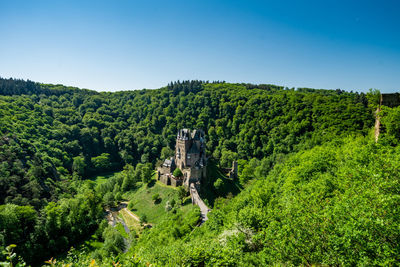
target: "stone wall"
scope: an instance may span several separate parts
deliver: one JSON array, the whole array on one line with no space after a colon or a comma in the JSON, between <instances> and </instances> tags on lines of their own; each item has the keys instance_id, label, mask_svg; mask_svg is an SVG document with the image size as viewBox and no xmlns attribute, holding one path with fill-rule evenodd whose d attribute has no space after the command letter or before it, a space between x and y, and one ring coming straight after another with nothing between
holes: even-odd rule
<instances>
[{"instance_id":1,"label":"stone wall","mask_svg":"<svg viewBox=\"0 0 400 267\"><path fill-rule=\"evenodd\" d=\"M171 168L162 166L160 168L159 166L157 170L162 174L167 174L172 172Z\"/></svg>"},{"instance_id":2,"label":"stone wall","mask_svg":"<svg viewBox=\"0 0 400 267\"><path fill-rule=\"evenodd\" d=\"M381 94L380 104L385 106L393 108L394 107L400 106L400 94L398 93L393 93L391 94Z\"/></svg>"},{"instance_id":3,"label":"stone wall","mask_svg":"<svg viewBox=\"0 0 400 267\"><path fill-rule=\"evenodd\" d=\"M171 185L172 186L176 187L181 186L183 181L179 179L172 178L170 179Z\"/></svg>"},{"instance_id":4,"label":"stone wall","mask_svg":"<svg viewBox=\"0 0 400 267\"><path fill-rule=\"evenodd\" d=\"M160 177L160 181L165 184L167 185L171 185L171 180L168 176L164 175L161 175Z\"/></svg>"},{"instance_id":5,"label":"stone wall","mask_svg":"<svg viewBox=\"0 0 400 267\"><path fill-rule=\"evenodd\" d=\"M189 188L189 184L192 183L202 182L206 176L206 169L205 167L203 168L187 168L183 170L184 176L184 185L187 189Z\"/></svg>"}]
</instances>

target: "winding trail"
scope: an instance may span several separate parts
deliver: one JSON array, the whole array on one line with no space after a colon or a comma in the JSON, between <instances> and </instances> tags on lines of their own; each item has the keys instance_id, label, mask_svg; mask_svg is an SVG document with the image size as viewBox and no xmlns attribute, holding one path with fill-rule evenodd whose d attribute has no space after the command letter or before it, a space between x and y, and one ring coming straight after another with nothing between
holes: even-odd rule
<instances>
[{"instance_id":1,"label":"winding trail","mask_svg":"<svg viewBox=\"0 0 400 267\"><path fill-rule=\"evenodd\" d=\"M133 213L127 208L128 202L122 202L120 203L126 206L121 209L127 212L127 214L128 214L134 219L139 222L140 222L140 218L136 215Z\"/></svg>"},{"instance_id":2,"label":"winding trail","mask_svg":"<svg viewBox=\"0 0 400 267\"><path fill-rule=\"evenodd\" d=\"M190 186L190 193L192 201L192 203L199 206L201 213L201 221L200 225L207 221L208 219L207 215L210 210L205 204L201 198L200 197L194 183L191 183Z\"/></svg>"}]
</instances>

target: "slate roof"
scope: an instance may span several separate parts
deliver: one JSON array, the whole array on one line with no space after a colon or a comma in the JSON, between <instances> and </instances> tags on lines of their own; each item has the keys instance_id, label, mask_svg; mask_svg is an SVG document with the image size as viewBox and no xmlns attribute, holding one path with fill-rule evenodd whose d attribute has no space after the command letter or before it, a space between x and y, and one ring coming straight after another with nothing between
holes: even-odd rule
<instances>
[{"instance_id":1,"label":"slate roof","mask_svg":"<svg viewBox=\"0 0 400 267\"><path fill-rule=\"evenodd\" d=\"M196 144L193 144L190 149L189 148L188 154L196 154L200 153L199 149L198 149Z\"/></svg>"},{"instance_id":2,"label":"slate roof","mask_svg":"<svg viewBox=\"0 0 400 267\"><path fill-rule=\"evenodd\" d=\"M165 160L163 164L163 166L167 167L171 167L174 163L175 164L173 156L172 158L168 159Z\"/></svg>"}]
</instances>

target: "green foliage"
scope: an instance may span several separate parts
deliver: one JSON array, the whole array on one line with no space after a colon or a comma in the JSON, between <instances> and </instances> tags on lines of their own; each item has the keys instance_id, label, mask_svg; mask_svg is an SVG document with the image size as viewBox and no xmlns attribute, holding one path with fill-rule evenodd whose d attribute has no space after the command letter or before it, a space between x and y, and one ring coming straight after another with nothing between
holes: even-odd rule
<instances>
[{"instance_id":1,"label":"green foliage","mask_svg":"<svg viewBox=\"0 0 400 267\"><path fill-rule=\"evenodd\" d=\"M115 204L115 199L113 193L111 192L107 192L103 197L103 201L104 205L110 207L114 207L116 203Z\"/></svg>"},{"instance_id":2,"label":"green foliage","mask_svg":"<svg viewBox=\"0 0 400 267\"><path fill-rule=\"evenodd\" d=\"M146 265L146 260L164 265L271 265L277 263L292 265L320 263L330 265L354 265L358 261L365 265L392 265L399 248L394 245L397 231L385 222L398 223L391 215L396 198L389 193L396 189L376 187L390 185L390 181L380 179L379 167L369 167L365 150L341 149L343 155L354 155L349 162L361 168L361 172L348 173L349 165L335 153L337 147L333 144L321 154L315 150L307 155L315 164L300 156L301 152L350 134L358 136L367 135L373 125L373 105L368 106L367 95L336 90L316 90L305 88L290 90L271 85L231 84L222 82L208 83L197 81L176 82L157 90L141 90L115 93L97 92L58 85L48 85L26 81L0 78L0 201L0 237L1 247L17 243L16 252L24 257L27 262L35 264L65 250L95 232L102 217L102 205L112 206L127 192L136 190L138 196L145 190L160 190L157 184L152 186L152 173L156 162L172 155L177 129L184 128L203 128L207 137L207 154L215 159L222 167L229 168L233 159L239 161L240 182L250 187L232 200L230 192L238 192L236 183L224 178L214 170L203 188L211 189L201 193L214 207L209 220L203 227L195 228L200 214L195 206L189 215L182 212L186 206L165 211L166 201L183 200L188 193L182 187L169 196L160 191L161 205L154 205L149 197L134 204L140 216L146 215L150 221L159 223L153 229L143 231L134 249ZM105 249L95 252L105 265L112 265L113 256L123 251L118 234L108 229ZM381 121L387 129L383 144L397 145L396 110ZM77 252L67 257L78 266L89 266L91 255L81 256ZM91 181L85 179L106 171L121 171L110 177ZM364 180L351 180L357 177L366 177L366 173L378 176L370 178L376 184L362 187ZM388 172L397 166L393 158L388 158L389 165L381 161ZM376 93L368 95L371 103L376 103ZM289 154L300 152L284 165ZM386 156L378 146L379 155ZM141 182L150 186L140 188ZM377 197L377 192L388 198ZM357 165L357 156L363 164ZM347 207L356 207L356 213ZM131 256L125 263L134 261ZM293 167L296 173L288 171ZM352 201L350 195L357 196Z\"/></svg>"},{"instance_id":3,"label":"green foliage","mask_svg":"<svg viewBox=\"0 0 400 267\"><path fill-rule=\"evenodd\" d=\"M182 171L178 168L177 168L173 171L173 175L176 177L182 177L183 175Z\"/></svg>"},{"instance_id":4,"label":"green foliage","mask_svg":"<svg viewBox=\"0 0 400 267\"><path fill-rule=\"evenodd\" d=\"M146 231L135 245L137 253L147 261L159 265L247 265L266 266L279 264L284 265L395 265L399 260L400 247L396 241L400 238L398 213L400 201L398 190L400 179L400 152L398 147L376 144L371 139L350 137L345 139L336 139L329 143L293 155L284 162L275 166L268 176L256 181L231 201L218 200L205 225L198 228L191 228L196 223L195 216L187 215L183 218L180 213L173 214L150 231Z\"/></svg>"},{"instance_id":5,"label":"green foliage","mask_svg":"<svg viewBox=\"0 0 400 267\"><path fill-rule=\"evenodd\" d=\"M0 228L4 234L1 246L5 247L8 244L17 244L15 252L23 257L30 264L42 260L37 255L47 259L57 253L59 253L85 238L96 229L99 222L103 215L103 211L100 205L100 199L89 189L82 187L80 192L70 199L69 198L61 199L58 203L51 202L38 214L31 206L19 206L12 204L8 204L0 206Z\"/></svg>"},{"instance_id":6,"label":"green foliage","mask_svg":"<svg viewBox=\"0 0 400 267\"><path fill-rule=\"evenodd\" d=\"M223 180L220 178L218 178L214 183L214 185L213 183L215 189L218 191L220 191L222 189L223 185Z\"/></svg>"},{"instance_id":7,"label":"green foliage","mask_svg":"<svg viewBox=\"0 0 400 267\"><path fill-rule=\"evenodd\" d=\"M239 193L242 189L242 188L238 181L226 178L226 174L222 173L220 168L219 168L214 160L209 159L207 163L207 177L206 181L202 185L200 189L200 195L203 200L207 202L209 207L212 208L216 199L221 198L231 198ZM217 184L218 190L216 187Z\"/></svg>"},{"instance_id":8,"label":"green foliage","mask_svg":"<svg viewBox=\"0 0 400 267\"><path fill-rule=\"evenodd\" d=\"M100 171L106 171L111 167L111 163L109 157L111 156L107 153L103 153L99 156L95 157L94 156L91 160L92 163L95 168Z\"/></svg>"},{"instance_id":9,"label":"green foliage","mask_svg":"<svg viewBox=\"0 0 400 267\"><path fill-rule=\"evenodd\" d=\"M233 161L238 159L239 157L237 153L230 150L228 150L225 148L223 148L221 152L220 162L219 162L222 167L228 168L232 166L232 163Z\"/></svg>"},{"instance_id":10,"label":"green foliage","mask_svg":"<svg viewBox=\"0 0 400 267\"><path fill-rule=\"evenodd\" d=\"M15 244L12 244L8 246L2 252L3 255L5 255L5 258L6 262L0 262L1 267L2 266L9 267L19 267L26 266L26 265L23 259L14 252L14 250L16 246Z\"/></svg>"},{"instance_id":11,"label":"green foliage","mask_svg":"<svg viewBox=\"0 0 400 267\"><path fill-rule=\"evenodd\" d=\"M161 159L165 159L173 156L174 155L174 151L169 147L163 147L161 151L161 155L160 157Z\"/></svg>"},{"instance_id":12,"label":"green foliage","mask_svg":"<svg viewBox=\"0 0 400 267\"><path fill-rule=\"evenodd\" d=\"M161 202L161 199L159 194L157 193L153 195L152 194L152 199L155 204L157 204Z\"/></svg>"},{"instance_id":13,"label":"green foliage","mask_svg":"<svg viewBox=\"0 0 400 267\"><path fill-rule=\"evenodd\" d=\"M160 265L166 265L173 258L168 258L167 254L160 252L163 251L172 251L169 249L175 250L182 243L180 239L191 233L196 227L200 214L198 207L190 205L188 212L184 213L180 210L176 211L176 213L167 213L168 216L163 217L163 220L149 231L144 231L141 238L139 238L133 250L138 251L140 250L140 257L144 258L146 262L155 262L156 257L165 263ZM177 242L177 247L167 248L175 242Z\"/></svg>"},{"instance_id":14,"label":"green foliage","mask_svg":"<svg viewBox=\"0 0 400 267\"><path fill-rule=\"evenodd\" d=\"M77 174L78 176L82 177L84 174L86 165L84 161L84 158L80 156L78 156L73 158L73 163L72 168L73 172Z\"/></svg>"},{"instance_id":15,"label":"green foliage","mask_svg":"<svg viewBox=\"0 0 400 267\"><path fill-rule=\"evenodd\" d=\"M122 252L125 248L125 244L124 239L122 235L118 230L111 226L108 226L108 227L104 229L102 236L104 240L103 250L108 254L106 255L116 255Z\"/></svg>"},{"instance_id":16,"label":"green foliage","mask_svg":"<svg viewBox=\"0 0 400 267\"><path fill-rule=\"evenodd\" d=\"M375 108L377 108L378 107L380 103L380 99L381 95L380 91L376 89L369 89L369 91L366 95L366 97L368 100L369 105Z\"/></svg>"},{"instance_id":17,"label":"green foliage","mask_svg":"<svg viewBox=\"0 0 400 267\"><path fill-rule=\"evenodd\" d=\"M127 208L130 210L132 210L134 208L134 204L133 201L129 201Z\"/></svg>"},{"instance_id":18,"label":"green foliage","mask_svg":"<svg viewBox=\"0 0 400 267\"><path fill-rule=\"evenodd\" d=\"M151 164L145 164L141 170L141 178L143 183L145 184L149 184L152 180L152 175L153 171L152 166Z\"/></svg>"},{"instance_id":19,"label":"green foliage","mask_svg":"<svg viewBox=\"0 0 400 267\"><path fill-rule=\"evenodd\" d=\"M381 131L380 142L387 142L393 145L398 145L400 141L400 107L397 107L391 108L383 106L381 111L379 115L381 118L380 117L381 125Z\"/></svg>"},{"instance_id":20,"label":"green foliage","mask_svg":"<svg viewBox=\"0 0 400 267\"><path fill-rule=\"evenodd\" d=\"M187 196L187 192L183 186L179 186L178 188L177 186L178 193L178 197L181 203L182 205L183 203L183 201L186 196Z\"/></svg>"},{"instance_id":21,"label":"green foliage","mask_svg":"<svg viewBox=\"0 0 400 267\"><path fill-rule=\"evenodd\" d=\"M267 158L264 165L270 169L274 163L282 160L286 154L313 147L338 135L345 135L355 132L366 135L373 124L373 115L364 94L348 93L343 91L302 89L296 90L285 90L280 86L243 84L207 83L196 81L177 82L157 90L143 90L113 93L102 93L57 85L48 85L14 79L0 79L0 173L5 179L0 181L0 187L5 194L1 194L0 203L30 204L38 209L60 197L60 192L71 193L68 182L73 177L84 179L101 172L121 170L127 163L132 166L149 163L142 176L141 168L124 183L122 191L133 190L138 179L147 183L151 181L149 173L159 158L172 155L177 129L200 127L205 130L207 138L207 153L221 162L222 167L230 167L232 160L246 160Z\"/></svg>"},{"instance_id":22,"label":"green foliage","mask_svg":"<svg viewBox=\"0 0 400 267\"><path fill-rule=\"evenodd\" d=\"M172 206L169 201L167 201L165 207L165 209L168 213L168 211L172 210L173 207Z\"/></svg>"},{"instance_id":23,"label":"green foliage","mask_svg":"<svg viewBox=\"0 0 400 267\"><path fill-rule=\"evenodd\" d=\"M115 201L119 202L120 201L122 200L122 196L121 192L117 192L115 195Z\"/></svg>"},{"instance_id":24,"label":"green foliage","mask_svg":"<svg viewBox=\"0 0 400 267\"><path fill-rule=\"evenodd\" d=\"M147 223L148 222L148 218L147 218L146 214L143 214L140 218L140 223L143 224Z\"/></svg>"},{"instance_id":25,"label":"green foliage","mask_svg":"<svg viewBox=\"0 0 400 267\"><path fill-rule=\"evenodd\" d=\"M157 182L153 186L149 187L143 185L135 190L127 193L125 193L124 197L129 200L134 208L133 212L140 218L142 215L146 215L148 222L154 224L158 224L168 212L165 209L167 202L171 202L171 208L176 206L176 199L178 199L178 191L174 188L165 186L164 184ZM159 200L155 203L153 199L153 195L159 195ZM185 210L187 206L183 206L178 208Z\"/></svg>"},{"instance_id":26,"label":"green foliage","mask_svg":"<svg viewBox=\"0 0 400 267\"><path fill-rule=\"evenodd\" d=\"M242 167L241 173L239 177L240 181L243 185L245 184L251 179L255 177L255 171L259 164L259 160L258 160L254 158L247 162Z\"/></svg>"}]
</instances>

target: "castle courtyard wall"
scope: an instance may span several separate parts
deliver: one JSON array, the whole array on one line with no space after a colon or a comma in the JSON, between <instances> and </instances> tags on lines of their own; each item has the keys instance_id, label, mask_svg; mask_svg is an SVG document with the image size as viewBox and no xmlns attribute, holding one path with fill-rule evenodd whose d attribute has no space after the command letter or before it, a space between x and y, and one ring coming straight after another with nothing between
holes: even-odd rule
<instances>
[{"instance_id":1,"label":"castle courtyard wall","mask_svg":"<svg viewBox=\"0 0 400 267\"><path fill-rule=\"evenodd\" d=\"M171 185L171 180L168 176L164 175L161 175L160 177L160 181L165 184L167 185Z\"/></svg>"}]
</instances>

